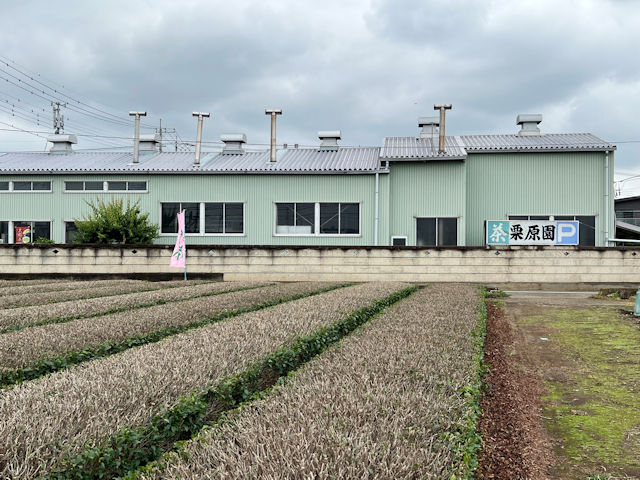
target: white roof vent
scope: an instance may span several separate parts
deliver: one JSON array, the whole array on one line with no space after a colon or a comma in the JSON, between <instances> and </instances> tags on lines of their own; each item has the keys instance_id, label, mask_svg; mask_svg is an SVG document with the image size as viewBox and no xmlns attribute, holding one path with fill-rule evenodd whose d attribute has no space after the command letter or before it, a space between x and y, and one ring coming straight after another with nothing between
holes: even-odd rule
<instances>
[{"instance_id":1,"label":"white roof vent","mask_svg":"<svg viewBox=\"0 0 640 480\"><path fill-rule=\"evenodd\" d=\"M47 141L53 144L50 150L51 153L68 153L73 152L72 145L78 143L77 137L74 135L67 135L58 134L47 137Z\"/></svg>"},{"instance_id":2,"label":"white roof vent","mask_svg":"<svg viewBox=\"0 0 640 480\"><path fill-rule=\"evenodd\" d=\"M160 134L141 134L139 138L139 152L159 152L158 146L160 143Z\"/></svg>"},{"instance_id":3,"label":"white roof vent","mask_svg":"<svg viewBox=\"0 0 640 480\"><path fill-rule=\"evenodd\" d=\"M521 125L521 129L517 135L520 136L537 136L541 135L540 129L538 128L538 124L542 122L542 114L518 114L516 125Z\"/></svg>"},{"instance_id":4,"label":"white roof vent","mask_svg":"<svg viewBox=\"0 0 640 480\"><path fill-rule=\"evenodd\" d=\"M222 154L229 155L240 155L244 154L244 146L247 142L246 134L242 133L240 134L223 134L220 138L223 143L224 141L224 146Z\"/></svg>"},{"instance_id":5,"label":"white roof vent","mask_svg":"<svg viewBox=\"0 0 640 480\"><path fill-rule=\"evenodd\" d=\"M418 117L418 127L421 128L420 134L420 138L433 138L439 135L439 129L440 121L438 116L434 116L430 117Z\"/></svg>"},{"instance_id":6,"label":"white roof vent","mask_svg":"<svg viewBox=\"0 0 640 480\"><path fill-rule=\"evenodd\" d=\"M338 142L341 138L341 130L336 130L332 131L318 131L318 137L321 141L320 145L319 150L324 151L337 151L339 147Z\"/></svg>"}]
</instances>

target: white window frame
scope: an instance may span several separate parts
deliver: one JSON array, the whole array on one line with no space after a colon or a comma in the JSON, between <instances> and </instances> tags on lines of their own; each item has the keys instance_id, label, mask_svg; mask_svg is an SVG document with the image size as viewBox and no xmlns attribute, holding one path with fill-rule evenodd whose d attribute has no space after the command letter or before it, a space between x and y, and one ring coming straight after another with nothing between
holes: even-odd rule
<instances>
[{"instance_id":1,"label":"white window frame","mask_svg":"<svg viewBox=\"0 0 640 480\"><path fill-rule=\"evenodd\" d=\"M389 246L394 246L394 244L393 243L395 239L404 239L405 243L404 247L405 246L408 246L408 236L406 235L394 235L392 236L391 237L391 245ZM427 218L432 218L430 217L424 217Z\"/></svg>"},{"instance_id":2,"label":"white window frame","mask_svg":"<svg viewBox=\"0 0 640 480\"><path fill-rule=\"evenodd\" d=\"M50 182L50 190L33 190L33 184L31 190L14 190L14 179L9 181L9 190L0 190L0 194L42 194L53 193L53 180L17 180L17 182L32 182L37 181Z\"/></svg>"},{"instance_id":3,"label":"white window frame","mask_svg":"<svg viewBox=\"0 0 640 480\"><path fill-rule=\"evenodd\" d=\"M201 202L195 201L161 201L159 207L160 231L159 235L162 237L169 237L176 236L178 233L162 233L162 205L166 203L179 203L181 209L182 203L199 203L199 233L185 233L185 236L190 237L246 237L246 202L238 201L205 201ZM204 216L206 203L223 203L223 230L224 228L226 205L228 203L235 203L242 204L243 208L242 213L243 217L242 222L243 233L205 233L205 220Z\"/></svg>"},{"instance_id":4,"label":"white window frame","mask_svg":"<svg viewBox=\"0 0 640 480\"><path fill-rule=\"evenodd\" d=\"M439 247L444 248L456 246L460 246L460 217L456 216L414 216L415 232L415 245L417 245L417 219L436 219L435 231L436 245L428 246L420 246L425 248L430 247ZM439 219L456 219L456 245L438 245L438 235L439 231L438 222Z\"/></svg>"},{"instance_id":5,"label":"white window frame","mask_svg":"<svg viewBox=\"0 0 640 480\"><path fill-rule=\"evenodd\" d=\"M144 194L149 193L149 180L108 180L102 181L103 186L101 190L84 190L85 182L98 181L100 180L88 180L84 179L82 180L64 180L63 185L64 193L73 194L101 193L130 194L137 194L135 193ZM146 186L146 190L108 190L108 182L125 182L127 186L129 182L145 182ZM83 190L67 190L66 185L67 182L83 182Z\"/></svg>"},{"instance_id":6,"label":"white window frame","mask_svg":"<svg viewBox=\"0 0 640 480\"><path fill-rule=\"evenodd\" d=\"M358 201L320 201L316 202L310 201L275 201L273 204L273 231L272 233L274 237L312 237L335 238L345 238L349 237L354 238L362 237L362 202ZM320 203L335 203L339 205L345 203L356 203L358 206L358 229L359 233L355 234L328 234L320 233ZM281 204L284 203L291 203L295 204L300 203L314 203L314 229L315 233L308 234L304 233L277 233L277 204Z\"/></svg>"}]
</instances>

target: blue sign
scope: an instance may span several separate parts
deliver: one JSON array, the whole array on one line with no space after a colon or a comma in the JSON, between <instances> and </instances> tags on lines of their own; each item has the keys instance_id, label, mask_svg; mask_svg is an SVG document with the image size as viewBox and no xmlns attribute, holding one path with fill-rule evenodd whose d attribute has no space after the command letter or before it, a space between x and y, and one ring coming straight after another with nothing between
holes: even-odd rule
<instances>
[{"instance_id":1,"label":"blue sign","mask_svg":"<svg viewBox=\"0 0 640 480\"><path fill-rule=\"evenodd\" d=\"M578 243L579 222L575 221L557 221L556 224L556 245L577 245Z\"/></svg>"}]
</instances>

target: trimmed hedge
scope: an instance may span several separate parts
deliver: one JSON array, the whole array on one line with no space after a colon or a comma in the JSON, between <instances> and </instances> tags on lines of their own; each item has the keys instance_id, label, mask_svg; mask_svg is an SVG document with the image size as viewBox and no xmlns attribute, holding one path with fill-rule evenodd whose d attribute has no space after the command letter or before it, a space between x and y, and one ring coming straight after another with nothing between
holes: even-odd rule
<instances>
[{"instance_id":1,"label":"trimmed hedge","mask_svg":"<svg viewBox=\"0 0 640 480\"><path fill-rule=\"evenodd\" d=\"M136 428L124 428L97 447L87 448L80 454L71 458L63 458L47 477L54 479L95 479L112 478L124 475L159 457L165 451L171 449L175 442L186 440L195 434L206 424L216 421L223 412L237 407L257 393L275 384L278 379L294 370L372 318L384 309L415 292L419 287L407 287L351 314L332 325L300 338L291 345L282 347L241 373L224 379L201 394L194 394L182 398L174 408L163 410L147 424Z\"/></svg>"}]
</instances>

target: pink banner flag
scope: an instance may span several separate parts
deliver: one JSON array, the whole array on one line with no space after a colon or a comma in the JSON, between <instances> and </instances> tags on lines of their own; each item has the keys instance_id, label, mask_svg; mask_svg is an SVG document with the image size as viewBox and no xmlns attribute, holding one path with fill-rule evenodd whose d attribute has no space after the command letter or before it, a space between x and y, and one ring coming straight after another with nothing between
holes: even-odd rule
<instances>
[{"instance_id":1,"label":"pink banner flag","mask_svg":"<svg viewBox=\"0 0 640 480\"><path fill-rule=\"evenodd\" d=\"M178 225L178 234L176 242L171 259L170 264L171 267L186 268L186 255L185 232L185 214L184 209L182 212L178 213L177 217Z\"/></svg>"}]
</instances>

